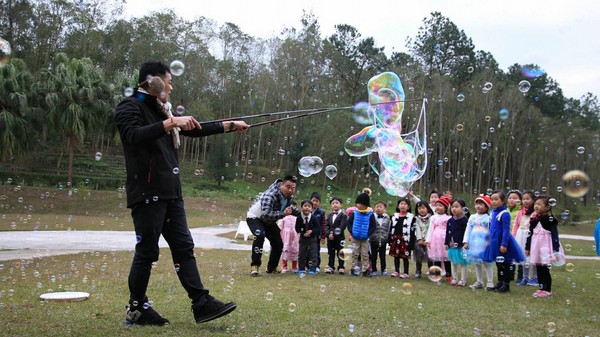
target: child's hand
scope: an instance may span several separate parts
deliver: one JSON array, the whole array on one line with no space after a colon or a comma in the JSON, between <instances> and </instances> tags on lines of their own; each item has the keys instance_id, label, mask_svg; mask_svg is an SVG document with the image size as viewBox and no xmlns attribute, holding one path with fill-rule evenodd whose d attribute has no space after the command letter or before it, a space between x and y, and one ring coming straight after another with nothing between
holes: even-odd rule
<instances>
[{"instance_id":1,"label":"child's hand","mask_svg":"<svg viewBox=\"0 0 600 337\"><path fill-rule=\"evenodd\" d=\"M468 243L464 243L463 247L466 251L467 249L468 251L469 247Z\"/></svg>"},{"instance_id":2,"label":"child's hand","mask_svg":"<svg viewBox=\"0 0 600 337\"><path fill-rule=\"evenodd\" d=\"M446 251L447 249L448 251L449 246L448 248L448 245L444 245Z\"/></svg>"},{"instance_id":3,"label":"child's hand","mask_svg":"<svg viewBox=\"0 0 600 337\"><path fill-rule=\"evenodd\" d=\"M334 240L334 236L331 232L328 237L329 239L330 240Z\"/></svg>"},{"instance_id":4,"label":"child's hand","mask_svg":"<svg viewBox=\"0 0 600 337\"><path fill-rule=\"evenodd\" d=\"M507 247L503 246L500 246L500 252L501 254L505 254L507 251Z\"/></svg>"},{"instance_id":5,"label":"child's hand","mask_svg":"<svg viewBox=\"0 0 600 337\"><path fill-rule=\"evenodd\" d=\"M530 256L530 251L528 250L526 250L525 253L526 256Z\"/></svg>"},{"instance_id":6,"label":"child's hand","mask_svg":"<svg viewBox=\"0 0 600 337\"><path fill-rule=\"evenodd\" d=\"M428 242L426 242L425 245L429 250L430 247L430 243Z\"/></svg>"}]
</instances>

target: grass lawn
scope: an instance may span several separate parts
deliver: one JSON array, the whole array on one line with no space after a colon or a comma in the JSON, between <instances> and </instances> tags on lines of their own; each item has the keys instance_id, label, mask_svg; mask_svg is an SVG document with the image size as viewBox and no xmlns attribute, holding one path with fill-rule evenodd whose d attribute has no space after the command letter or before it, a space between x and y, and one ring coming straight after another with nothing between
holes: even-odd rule
<instances>
[{"instance_id":1,"label":"grass lawn","mask_svg":"<svg viewBox=\"0 0 600 337\"><path fill-rule=\"evenodd\" d=\"M600 321L600 264L596 261L574 261L574 270L568 273L563 266L552 268L554 299L538 299L531 297L534 287L513 287L509 294L500 294L454 287L446 283L438 285L425 278L404 280L381 277L370 278L320 274L301 278L292 274L266 275L256 278L249 277L249 252L217 250L196 250L204 283L218 299L237 301L238 309L228 316L198 326L193 321L187 297L179 283L171 264L169 250L163 250L154 270L148 292L155 309L171 321L171 325L164 327L124 327L124 307L128 299L127 278L132 252L94 252L29 260L0 262L0 322L5 336L146 336L150 335L171 336L462 336L549 336L548 325L551 321L556 326L555 336L598 336ZM47 291L88 291L91 297L85 302L40 302L39 295ZM474 271L470 267L468 282L474 281Z\"/></svg>"}]
</instances>

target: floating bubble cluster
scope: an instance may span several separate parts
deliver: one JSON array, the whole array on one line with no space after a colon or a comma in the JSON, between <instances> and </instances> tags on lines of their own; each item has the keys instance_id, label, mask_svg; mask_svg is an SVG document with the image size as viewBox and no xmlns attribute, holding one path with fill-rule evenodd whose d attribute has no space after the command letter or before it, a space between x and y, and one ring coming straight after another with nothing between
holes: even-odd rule
<instances>
[{"instance_id":1,"label":"floating bubble cluster","mask_svg":"<svg viewBox=\"0 0 600 337\"><path fill-rule=\"evenodd\" d=\"M423 175L427 166L426 139L426 116L424 102L413 130L407 133L402 133L402 116L404 109L405 94L399 77L391 72L385 72L370 79L368 83L369 104L368 115L372 125L366 127L346 140L345 149L349 155L357 157L368 156L370 166L379 176L379 182L389 194L397 196L406 196L413 183Z\"/></svg>"}]
</instances>

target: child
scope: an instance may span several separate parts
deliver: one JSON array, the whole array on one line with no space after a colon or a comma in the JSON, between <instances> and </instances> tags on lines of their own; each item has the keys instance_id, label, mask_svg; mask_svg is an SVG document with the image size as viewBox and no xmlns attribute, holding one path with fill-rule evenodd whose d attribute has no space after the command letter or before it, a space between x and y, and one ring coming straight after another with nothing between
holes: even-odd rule
<instances>
[{"instance_id":1,"label":"child","mask_svg":"<svg viewBox=\"0 0 600 337\"><path fill-rule=\"evenodd\" d=\"M373 234L369 237L371 252L371 274L375 277L378 273L376 267L378 255L380 259L381 269L381 276L387 276L386 265L386 248L390 233L390 217L385 213L387 205L382 201L378 201L375 205L375 210L377 226Z\"/></svg>"},{"instance_id":2,"label":"child","mask_svg":"<svg viewBox=\"0 0 600 337\"><path fill-rule=\"evenodd\" d=\"M451 207L451 212L453 217L448 220L445 241L445 246L448 251L448 256L451 262L451 273L456 277L450 282L454 286L466 287L466 283L467 265L469 264L463 256L463 244L462 244L468 220L463 210L467 207L464 201L457 199L452 202ZM461 268L461 277L460 282L458 279L458 264Z\"/></svg>"},{"instance_id":3,"label":"child","mask_svg":"<svg viewBox=\"0 0 600 337\"><path fill-rule=\"evenodd\" d=\"M511 227L514 222L516 217L516 216L520 211L522 207L522 194L519 190L515 189L509 191L507 195L507 210L509 211L511 218L510 217L511 223ZM511 274L509 279L514 280L514 272L515 266L511 266L510 271Z\"/></svg>"},{"instance_id":4,"label":"child","mask_svg":"<svg viewBox=\"0 0 600 337\"><path fill-rule=\"evenodd\" d=\"M448 259L447 252L444 247L446 233L447 223L450 217L447 213L452 200L446 196L442 196L435 202L435 213L431 218L429 228L427 232L426 240L428 251L428 257L432 260L434 265L441 266L443 260L446 273L447 281L450 282L452 281L451 267Z\"/></svg>"},{"instance_id":5,"label":"child","mask_svg":"<svg viewBox=\"0 0 600 337\"><path fill-rule=\"evenodd\" d=\"M526 242L530 232L529 228L530 224L530 220L534 211L533 204L534 206L534 195L532 191L525 191L522 195L522 205L521 209L517 214L515 218L512 233L522 250L525 251ZM529 263L528 263L518 265L518 286L526 286L524 285L538 286L537 273L536 268L531 268ZM531 278L529 278L531 270Z\"/></svg>"},{"instance_id":6,"label":"child","mask_svg":"<svg viewBox=\"0 0 600 337\"><path fill-rule=\"evenodd\" d=\"M552 263L564 263L564 253L560 244L557 227L557 220L553 217L549 203L549 197L545 196L539 196L534 203L535 214L531 217L529 230L531 234L527 239L525 255L529 256L529 262L536 265L540 289L533 294L534 297L540 298L553 297L551 290L552 280L549 265Z\"/></svg>"},{"instance_id":7,"label":"child","mask_svg":"<svg viewBox=\"0 0 600 337\"><path fill-rule=\"evenodd\" d=\"M482 259L487 262L491 262L496 261L498 276L498 281L493 290L499 293L510 292L510 279L511 275L510 270L513 266L513 262L519 263L525 260L524 254L513 237L510 232L510 215L505 204L506 200L506 196L503 191L497 190L492 193L490 197L492 209L490 228L490 241L482 255Z\"/></svg>"},{"instance_id":8,"label":"child","mask_svg":"<svg viewBox=\"0 0 600 337\"><path fill-rule=\"evenodd\" d=\"M295 231L296 219L297 217L293 215L289 215L279 220L281 227L281 237L283 242L282 259L282 269L281 273L286 273L288 270L288 260L292 260L292 270L298 270L299 238L299 234ZM296 206L296 203L292 201L290 205Z\"/></svg>"},{"instance_id":9,"label":"child","mask_svg":"<svg viewBox=\"0 0 600 337\"><path fill-rule=\"evenodd\" d=\"M491 205L491 200L489 196L481 194L475 200L475 209L476 213L469 218L463 240L463 247L466 253L466 260L475 263L477 281L469 287L474 290L483 288L483 268L485 267L487 281L486 290L494 290L492 263L481 260L481 256L487 245L487 239L489 235L489 227L491 219L489 212Z\"/></svg>"},{"instance_id":10,"label":"child","mask_svg":"<svg viewBox=\"0 0 600 337\"><path fill-rule=\"evenodd\" d=\"M301 203L301 214L297 217L295 226L296 232L300 234L299 247L299 268L294 273L304 273L307 267L307 259L308 261L308 274L316 274L316 247L317 243L316 236L320 225L317 220L312 214L313 208L313 203L309 200L303 200Z\"/></svg>"},{"instance_id":11,"label":"child","mask_svg":"<svg viewBox=\"0 0 600 337\"><path fill-rule=\"evenodd\" d=\"M316 219L320 226L317 231L315 237L317 242L316 247L316 251L315 253L317 258L316 263L316 272L320 271L321 258L320 253L320 248L325 239L325 224L326 220L325 213L320 207L321 198L319 192L312 192L310 199L313 204L313 210L312 214Z\"/></svg>"},{"instance_id":12,"label":"child","mask_svg":"<svg viewBox=\"0 0 600 337\"><path fill-rule=\"evenodd\" d=\"M433 213L433 211L427 202L421 201L417 201L416 206L417 214L415 218L415 239L416 241L414 249L414 256L416 264L416 271L415 278L421 278L422 272L422 263L426 260L429 268L432 264L427 255L427 248L425 242L425 240L430 223L430 218Z\"/></svg>"},{"instance_id":13,"label":"child","mask_svg":"<svg viewBox=\"0 0 600 337\"><path fill-rule=\"evenodd\" d=\"M391 277L399 277L404 279L408 278L410 253L413 248L414 250L415 234L415 218L411 212L409 199L405 198L400 198L397 203L396 212L392 218L392 227L390 231L390 240L391 244L390 249L390 256L394 257L395 270L391 275ZM403 273L399 275L400 259L403 259Z\"/></svg>"},{"instance_id":14,"label":"child","mask_svg":"<svg viewBox=\"0 0 600 337\"><path fill-rule=\"evenodd\" d=\"M342 199L338 197L333 197L330 202L332 211L327 218L326 222L327 246L329 259L328 260L328 265L325 272L331 275L334 271L335 263L335 258L338 257L338 273L342 275L345 273L344 264L344 260L339 257L339 251L343 248L345 239L344 231L346 229L348 217L345 212L341 209L342 203Z\"/></svg>"},{"instance_id":15,"label":"child","mask_svg":"<svg viewBox=\"0 0 600 337\"><path fill-rule=\"evenodd\" d=\"M372 208L370 206L370 196L366 193L360 193L356 199L356 208L349 217L348 222L348 229L351 234L354 246L353 254L352 275L359 276L359 269L365 277L371 277L369 270L369 244L368 239L375 229L377 224ZM362 263L362 268L358 263L359 256Z\"/></svg>"}]
</instances>

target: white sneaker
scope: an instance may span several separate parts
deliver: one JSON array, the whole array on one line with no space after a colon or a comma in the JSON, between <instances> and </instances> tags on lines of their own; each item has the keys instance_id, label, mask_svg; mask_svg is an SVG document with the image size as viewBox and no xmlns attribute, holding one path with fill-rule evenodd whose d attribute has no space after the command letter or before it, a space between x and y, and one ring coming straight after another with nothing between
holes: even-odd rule
<instances>
[{"instance_id":1,"label":"white sneaker","mask_svg":"<svg viewBox=\"0 0 600 337\"><path fill-rule=\"evenodd\" d=\"M477 289L481 289L483 288L483 284L478 281L477 281L468 287L470 287L470 288L474 290Z\"/></svg>"}]
</instances>

